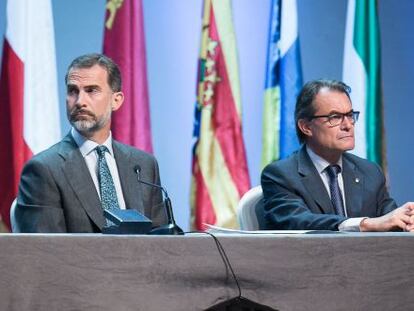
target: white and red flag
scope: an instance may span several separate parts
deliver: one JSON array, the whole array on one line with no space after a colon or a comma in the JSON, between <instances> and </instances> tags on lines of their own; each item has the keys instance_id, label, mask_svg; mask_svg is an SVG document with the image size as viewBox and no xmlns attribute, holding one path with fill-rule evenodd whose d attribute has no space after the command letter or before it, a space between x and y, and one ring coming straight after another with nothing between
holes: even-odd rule
<instances>
[{"instance_id":1,"label":"white and red flag","mask_svg":"<svg viewBox=\"0 0 414 311\"><path fill-rule=\"evenodd\" d=\"M2 56L2 64L0 82L0 108L2 112L0 116L0 213L2 221L10 228L9 210L12 202L16 196L21 171L25 162L33 155L45 149L58 141L61 137L60 130L58 92L57 82L53 20L51 0L10 0L7 4L7 25Z\"/></svg>"}]
</instances>

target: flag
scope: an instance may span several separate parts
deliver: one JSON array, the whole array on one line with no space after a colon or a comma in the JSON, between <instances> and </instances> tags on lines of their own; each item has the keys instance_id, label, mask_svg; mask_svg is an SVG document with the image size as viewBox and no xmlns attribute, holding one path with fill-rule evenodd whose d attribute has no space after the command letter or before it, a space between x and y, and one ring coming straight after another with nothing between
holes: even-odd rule
<instances>
[{"instance_id":1,"label":"flag","mask_svg":"<svg viewBox=\"0 0 414 311\"><path fill-rule=\"evenodd\" d=\"M383 157L385 149L385 145L383 137L383 112L381 82L380 57L380 39L378 18L376 0L367 0L361 1L349 0L346 25L345 44L343 68L343 81L351 87L351 97L353 105L353 109L361 112L360 118L355 127L355 146L354 153L364 158L371 160L384 167L385 165L385 157Z\"/></svg>"},{"instance_id":2,"label":"flag","mask_svg":"<svg viewBox=\"0 0 414 311\"><path fill-rule=\"evenodd\" d=\"M134 146L142 150L153 153L152 145L148 89L146 65L146 55L142 0L108 0L106 6L105 31L103 53L115 61L121 70L123 90L125 97L124 103L118 111L112 116L112 131L114 138L126 144Z\"/></svg>"},{"instance_id":3,"label":"flag","mask_svg":"<svg viewBox=\"0 0 414 311\"><path fill-rule=\"evenodd\" d=\"M60 131L59 108L52 9L50 0L12 0L7 2L7 23L2 58L2 66L0 80L0 106L2 113L0 119L0 211L3 222L10 228L9 212L10 206L17 194L19 179L24 163L33 155L45 149L58 141L61 137Z\"/></svg>"},{"instance_id":4,"label":"flag","mask_svg":"<svg viewBox=\"0 0 414 311\"><path fill-rule=\"evenodd\" d=\"M296 0L272 0L269 28L264 104L263 119L263 131L262 164L263 167L272 161L287 157L300 146L297 138L294 114L297 96L302 86L302 76L298 30Z\"/></svg>"},{"instance_id":5,"label":"flag","mask_svg":"<svg viewBox=\"0 0 414 311\"><path fill-rule=\"evenodd\" d=\"M237 228L236 208L240 198L250 187L247 164L241 126L241 105L238 70L236 44L232 21L231 5L229 0L204 0L204 7L201 46L198 73L197 101L195 109L194 137L196 141L193 150L191 199L192 213L192 226L200 230L204 229L203 223L232 228Z\"/></svg>"}]
</instances>

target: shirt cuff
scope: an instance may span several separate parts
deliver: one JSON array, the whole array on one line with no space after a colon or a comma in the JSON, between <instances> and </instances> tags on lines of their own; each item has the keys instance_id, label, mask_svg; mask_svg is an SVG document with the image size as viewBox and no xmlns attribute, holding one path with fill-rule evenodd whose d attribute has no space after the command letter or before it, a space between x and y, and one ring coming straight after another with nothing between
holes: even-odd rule
<instances>
[{"instance_id":1,"label":"shirt cuff","mask_svg":"<svg viewBox=\"0 0 414 311\"><path fill-rule=\"evenodd\" d=\"M351 218L347 219L340 224L339 223L338 229L339 231L354 232L360 232L360 223L361 223L363 219L368 218L366 217L359 217L355 218Z\"/></svg>"}]
</instances>

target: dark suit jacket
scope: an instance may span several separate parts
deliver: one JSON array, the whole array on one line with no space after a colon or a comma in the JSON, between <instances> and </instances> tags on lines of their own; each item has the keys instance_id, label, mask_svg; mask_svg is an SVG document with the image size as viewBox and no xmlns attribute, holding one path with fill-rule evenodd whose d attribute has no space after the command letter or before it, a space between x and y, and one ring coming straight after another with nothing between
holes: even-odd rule
<instances>
[{"instance_id":1,"label":"dark suit jacket","mask_svg":"<svg viewBox=\"0 0 414 311\"><path fill-rule=\"evenodd\" d=\"M72 136L68 134L62 141L33 157L24 167L20 182L15 216L21 232L34 232L57 233L61 232L82 233L100 232L105 224L105 219L98 194L87 166ZM158 166L155 158L151 155L113 140L113 149L118 169L126 207L136 209L152 220L155 227L166 222L161 192L157 189L137 182L137 176L133 169L138 164L141 168L140 179L160 185Z\"/></svg>"},{"instance_id":2,"label":"dark suit jacket","mask_svg":"<svg viewBox=\"0 0 414 311\"><path fill-rule=\"evenodd\" d=\"M338 225L347 218L335 214L329 195L317 171L304 146L301 149L286 159L271 163L263 170L261 178L264 198L264 211L267 229L314 230L338 230ZM348 217L375 217L383 215L391 211L397 207L395 201L390 198L385 183L385 178L381 170L376 164L348 153L343 153L343 174L345 199Z\"/></svg>"}]
</instances>

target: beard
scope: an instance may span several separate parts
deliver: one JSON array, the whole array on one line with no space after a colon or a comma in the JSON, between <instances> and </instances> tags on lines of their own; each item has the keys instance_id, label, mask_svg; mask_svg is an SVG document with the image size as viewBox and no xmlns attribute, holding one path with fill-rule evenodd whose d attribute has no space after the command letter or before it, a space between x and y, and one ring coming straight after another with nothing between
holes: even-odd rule
<instances>
[{"instance_id":1,"label":"beard","mask_svg":"<svg viewBox=\"0 0 414 311\"><path fill-rule=\"evenodd\" d=\"M112 112L111 106L109 104L107 111L103 115L99 116L89 111L83 109L79 109L75 108L68 112L68 118L71 125L80 133L85 136L89 136L95 132L103 128L110 121ZM83 116L79 116L80 113Z\"/></svg>"}]
</instances>

